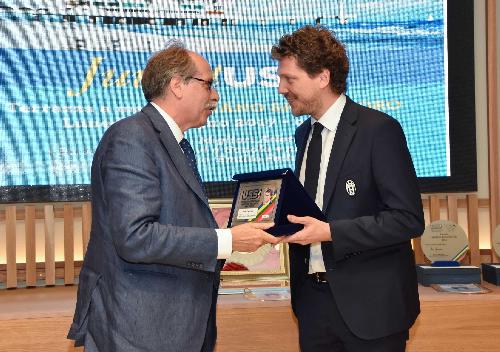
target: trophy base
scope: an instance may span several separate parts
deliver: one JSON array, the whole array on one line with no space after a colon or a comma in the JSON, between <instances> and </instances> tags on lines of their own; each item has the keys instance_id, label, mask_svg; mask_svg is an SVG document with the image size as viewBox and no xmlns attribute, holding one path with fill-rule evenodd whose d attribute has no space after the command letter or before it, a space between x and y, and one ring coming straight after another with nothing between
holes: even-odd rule
<instances>
[{"instance_id":1,"label":"trophy base","mask_svg":"<svg viewBox=\"0 0 500 352\"><path fill-rule=\"evenodd\" d=\"M417 273L417 280L421 285L428 286L435 284L469 284L474 283L481 284L481 271L479 267L473 266L464 266L442 267L436 267L428 265L416 265Z\"/></svg>"},{"instance_id":2,"label":"trophy base","mask_svg":"<svg viewBox=\"0 0 500 352\"><path fill-rule=\"evenodd\" d=\"M495 285L500 286L500 263L489 264L483 263L481 264L482 274L483 280L490 283Z\"/></svg>"}]
</instances>

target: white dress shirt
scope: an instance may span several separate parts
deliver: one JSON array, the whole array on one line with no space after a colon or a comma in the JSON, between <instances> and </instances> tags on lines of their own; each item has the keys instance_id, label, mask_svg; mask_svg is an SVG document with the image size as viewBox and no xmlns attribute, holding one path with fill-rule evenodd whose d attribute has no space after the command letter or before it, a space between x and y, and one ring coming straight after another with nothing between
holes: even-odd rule
<instances>
[{"instance_id":1,"label":"white dress shirt","mask_svg":"<svg viewBox=\"0 0 500 352\"><path fill-rule=\"evenodd\" d=\"M311 117L311 125L317 121L323 125L324 127L321 133L322 139L322 149L318 185L315 202L321 210L322 209L326 175L337 127L343 110L346 103L346 96L342 93L333 105L317 120ZM322 272L326 272L322 254L321 242L311 243L310 250L309 273ZM311 128L300 170L300 174L299 178L301 183L304 184L305 176L305 171L307 159L307 152L312 135L312 128Z\"/></svg>"},{"instance_id":2,"label":"white dress shirt","mask_svg":"<svg viewBox=\"0 0 500 352\"><path fill-rule=\"evenodd\" d=\"M230 229L216 229L218 240L218 250L217 259L228 259L232 252L232 235ZM178 144L184 138L184 134L172 117L156 104L152 102L151 103L158 111L166 121L175 138ZM179 147L182 152L182 149L179 145Z\"/></svg>"}]
</instances>

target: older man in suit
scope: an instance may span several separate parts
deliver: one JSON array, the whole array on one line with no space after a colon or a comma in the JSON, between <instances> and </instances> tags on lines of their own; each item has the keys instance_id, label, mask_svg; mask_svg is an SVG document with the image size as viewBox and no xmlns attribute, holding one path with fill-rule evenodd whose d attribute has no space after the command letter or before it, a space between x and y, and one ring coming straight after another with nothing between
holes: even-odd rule
<instances>
[{"instance_id":1,"label":"older man in suit","mask_svg":"<svg viewBox=\"0 0 500 352\"><path fill-rule=\"evenodd\" d=\"M303 352L404 352L408 332L419 312L419 303L414 258L410 240L423 232L423 211L415 172L403 132L398 122L386 114L359 105L344 95L349 66L345 48L327 28L306 26L291 34L283 36L272 49L272 57L278 61L279 91L288 101L295 116L311 115L296 131L295 138L297 147L296 172L307 191L326 215L328 221L324 222L310 217L288 217L291 222L303 224L305 228L283 240L290 243L292 306L298 320L300 345Z\"/></svg>"},{"instance_id":2,"label":"older man in suit","mask_svg":"<svg viewBox=\"0 0 500 352\"><path fill-rule=\"evenodd\" d=\"M244 224L228 230L218 230L201 183L194 153L183 133L189 129L205 125L219 98L214 88L211 67L204 58L180 45L174 45L153 55L143 73L142 88L148 104L139 112L114 124L106 131L96 151L92 166L92 194L93 216L91 236L80 277L76 312L68 336L89 352L166 351L192 352L213 351L216 339L215 310L222 258L227 258L233 250L252 251L266 243L276 243L276 239L264 231L271 225L259 224Z\"/></svg>"}]
</instances>

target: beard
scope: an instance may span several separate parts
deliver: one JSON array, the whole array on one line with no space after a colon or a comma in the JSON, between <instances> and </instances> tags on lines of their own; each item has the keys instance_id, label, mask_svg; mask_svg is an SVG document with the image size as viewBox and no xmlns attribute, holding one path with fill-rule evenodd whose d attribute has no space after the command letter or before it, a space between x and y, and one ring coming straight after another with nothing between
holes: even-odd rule
<instances>
[{"instance_id":1,"label":"beard","mask_svg":"<svg viewBox=\"0 0 500 352\"><path fill-rule=\"evenodd\" d=\"M292 114L297 117L304 115L313 115L319 110L320 104L319 99L314 98L308 99L301 99L299 100L297 96L289 92L285 97L289 104L290 105Z\"/></svg>"}]
</instances>

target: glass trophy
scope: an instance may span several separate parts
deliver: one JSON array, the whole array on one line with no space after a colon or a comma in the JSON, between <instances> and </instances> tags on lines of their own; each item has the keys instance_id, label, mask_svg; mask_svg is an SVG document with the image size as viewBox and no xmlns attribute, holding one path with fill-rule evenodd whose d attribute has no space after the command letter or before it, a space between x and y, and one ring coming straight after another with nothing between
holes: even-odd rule
<instances>
[{"instance_id":1,"label":"glass trophy","mask_svg":"<svg viewBox=\"0 0 500 352\"><path fill-rule=\"evenodd\" d=\"M419 283L424 285L441 284L463 284L480 283L480 271L479 267L467 265L461 265L460 263L465 257L469 249L468 239L464 231L460 225L451 221L445 220L439 220L433 222L426 227L421 238L421 244L422 250L425 256L431 263L430 265L417 265L417 276Z\"/></svg>"},{"instance_id":2,"label":"glass trophy","mask_svg":"<svg viewBox=\"0 0 500 352\"><path fill-rule=\"evenodd\" d=\"M466 254L469 248L468 239L464 231L461 226L451 221L443 220L439 220L433 222L425 228L424 232L421 238L421 244L424 255L434 266L459 266Z\"/></svg>"}]
</instances>

